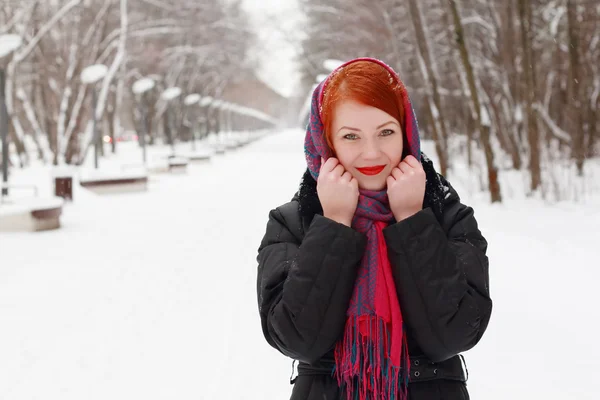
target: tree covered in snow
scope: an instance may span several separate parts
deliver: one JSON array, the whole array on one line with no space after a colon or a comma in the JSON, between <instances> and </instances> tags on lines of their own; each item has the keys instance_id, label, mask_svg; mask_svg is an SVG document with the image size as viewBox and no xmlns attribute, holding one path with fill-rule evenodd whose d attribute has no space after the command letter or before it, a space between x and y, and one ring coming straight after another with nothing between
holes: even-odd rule
<instances>
[{"instance_id":1,"label":"tree covered in snow","mask_svg":"<svg viewBox=\"0 0 600 400\"><path fill-rule=\"evenodd\" d=\"M7 74L6 90L10 137L23 163L28 163L26 145L34 146L40 158L58 164L62 162L77 163L82 161L92 141L91 116L93 112L111 137L114 151L115 139L122 130L121 116L125 107L136 123L140 122L135 103L139 100L133 90L133 83L150 75L157 85L143 96L148 110L145 114L154 127L160 126L166 106L159 96L164 89L174 86L181 87L184 93L196 92L217 97L227 82L235 79L240 70L252 69L246 53L254 39L239 1L151 0L4 0L0 6L0 34L14 34L22 37L23 43L14 53L1 59ZM108 72L99 82L91 84L82 80L81 71L92 65L104 65ZM169 105L177 124L183 120L183 102L182 98ZM99 93L96 110L91 109L91 90ZM151 138L164 133L164 129L153 129Z\"/></svg>"},{"instance_id":2,"label":"tree covered in snow","mask_svg":"<svg viewBox=\"0 0 600 400\"><path fill-rule=\"evenodd\" d=\"M361 56L382 58L399 72L411 94L424 135L435 140L443 172L452 167L452 158L464 151L470 165L482 164L492 201L500 201L498 170L512 169L529 171L529 188L534 193L543 183L543 166L568 159L581 173L586 157L598 156L600 129L598 114L600 98L600 6L598 2L586 0L385 0L374 2L363 0L333 0L326 3L316 0L299 0L307 18L300 58L304 87L308 91L317 75L326 72L322 65L323 60L331 58L345 60ZM462 143L454 150L452 143ZM475 157L473 149L483 156Z\"/></svg>"}]
</instances>

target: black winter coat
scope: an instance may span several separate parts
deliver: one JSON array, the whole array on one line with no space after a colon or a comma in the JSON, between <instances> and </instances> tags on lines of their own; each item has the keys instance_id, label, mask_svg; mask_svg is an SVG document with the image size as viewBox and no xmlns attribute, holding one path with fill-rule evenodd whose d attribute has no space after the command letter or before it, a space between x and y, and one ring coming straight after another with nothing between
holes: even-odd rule
<instances>
[{"instance_id":1,"label":"black winter coat","mask_svg":"<svg viewBox=\"0 0 600 400\"><path fill-rule=\"evenodd\" d=\"M471 208L461 203L458 195L445 179L436 173L431 162L423 156L427 180L423 210L403 221L393 223L383 230L403 316L408 328L407 337L411 362L409 400L429 400L433 399L456 400L469 398L460 353L470 349L478 343L487 327L492 307L489 291L488 260L486 256L487 243L479 230ZM264 336L270 345L285 355L300 362L291 400L335 400L345 398L332 375L334 346L343 334L347 310L357 273L367 240L365 235L323 216L316 190L316 183L307 170L298 192L292 201L271 211L265 235L259 247L257 284L258 302Z\"/></svg>"}]
</instances>

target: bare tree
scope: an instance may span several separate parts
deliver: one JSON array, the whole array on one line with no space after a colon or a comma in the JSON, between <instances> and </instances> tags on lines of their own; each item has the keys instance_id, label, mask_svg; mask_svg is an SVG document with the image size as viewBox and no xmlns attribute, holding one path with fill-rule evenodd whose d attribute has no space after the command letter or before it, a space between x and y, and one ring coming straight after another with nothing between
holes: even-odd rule
<instances>
[{"instance_id":1,"label":"bare tree","mask_svg":"<svg viewBox=\"0 0 600 400\"><path fill-rule=\"evenodd\" d=\"M112 151L116 151L116 140L122 130L122 107L132 107L133 99L130 89L133 81L143 76L153 75L161 87L179 85L187 90L213 95L219 87L234 79L239 71L253 68L246 54L254 38L239 1L224 1L198 2L191 0L164 1L160 0L145 0L133 2L125 0L62 0L49 2L37 0L28 1L6 0L0 7L0 32L18 33L25 43L14 55L7 66L7 104L10 117L11 137L23 162L27 162L27 144L31 138L35 145L38 158L56 163L82 163L92 142L90 121L93 111L98 121L104 120L112 143ZM82 82L80 76L83 69L94 64L105 64L109 71L98 85L99 94L96 109L91 111L89 106L92 88ZM148 118L156 125L162 116L163 109L156 93L149 93L146 100L151 102ZM175 106L176 124L181 122L181 103Z\"/></svg>"},{"instance_id":2,"label":"bare tree","mask_svg":"<svg viewBox=\"0 0 600 400\"><path fill-rule=\"evenodd\" d=\"M600 97L600 33L597 28L600 22L597 6L586 0L510 0L499 2L476 0L389 0L373 4L362 0L321 2L314 0L300 0L309 23L299 59L304 73L303 85L308 91L317 74L326 72L320 67L323 60L329 58L345 60L364 55L381 58L389 62L400 72L414 98L424 137L434 139L441 163L448 152L448 166L452 164L450 157L464 151L471 166L471 149L482 155L487 173L486 185L493 201L500 201L499 171L508 168L523 170L530 175L528 190L532 194L550 186L544 179L554 179L548 172L558 159L574 162L581 174L587 158L598 154L598 108Z\"/></svg>"}]
</instances>

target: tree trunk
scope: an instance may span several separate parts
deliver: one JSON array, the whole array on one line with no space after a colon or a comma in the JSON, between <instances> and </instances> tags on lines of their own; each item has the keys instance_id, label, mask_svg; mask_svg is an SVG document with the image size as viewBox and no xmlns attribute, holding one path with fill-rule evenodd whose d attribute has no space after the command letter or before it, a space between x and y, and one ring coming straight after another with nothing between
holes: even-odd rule
<instances>
[{"instance_id":1,"label":"tree trunk","mask_svg":"<svg viewBox=\"0 0 600 400\"><path fill-rule=\"evenodd\" d=\"M163 128L165 137L167 141L167 144L172 145L172 134L170 122L170 115L169 108L167 108L164 113L162 120L163 120Z\"/></svg>"},{"instance_id":2,"label":"tree trunk","mask_svg":"<svg viewBox=\"0 0 600 400\"><path fill-rule=\"evenodd\" d=\"M461 58L466 75L473 104L477 117L477 125L485 154L488 173L488 183L490 194L491 202L501 202L500 186L497 178L498 174L494 161L494 155L490 139L490 130L488 125L484 126L482 119L482 112L473 68L469 58L469 53L466 44L461 20L455 0L448 0L453 18L456 37L456 42L460 52Z\"/></svg>"},{"instance_id":3,"label":"tree trunk","mask_svg":"<svg viewBox=\"0 0 600 400\"><path fill-rule=\"evenodd\" d=\"M434 114L430 105L430 114L433 124L439 124L439 130L436 141L440 142L439 146L435 145L438 150L438 157L445 162L447 168L449 164L448 149L448 132L444 115L444 110L438 88L438 77L433 65L433 59L427 35L425 31L425 27L420 7L416 0L409 0L409 6L418 46L418 52L425 65L421 69L424 80L429 85L431 93L431 98L437 112Z\"/></svg>"},{"instance_id":4,"label":"tree trunk","mask_svg":"<svg viewBox=\"0 0 600 400\"><path fill-rule=\"evenodd\" d=\"M519 76L516 66L516 47L513 45L518 41L518 37L515 27L515 19L514 0L506 0L506 11L504 15L503 25L506 29L501 41L503 58L503 63L506 74L508 87L511 98L507 99L510 112L507 129L505 133L510 143L513 168L520 170L522 166L521 149L521 142L519 142L522 124L516 117L516 107L519 107L522 102L522 94L520 93Z\"/></svg>"},{"instance_id":5,"label":"tree trunk","mask_svg":"<svg viewBox=\"0 0 600 400\"><path fill-rule=\"evenodd\" d=\"M440 164L440 174L446 177L448 168L448 161L446 157L447 151L443 151L442 142L439 138L438 126L435 122L433 113L431 108L428 103L425 107L428 117L431 123L431 129L433 140L435 144L436 152L438 156Z\"/></svg>"},{"instance_id":6,"label":"tree trunk","mask_svg":"<svg viewBox=\"0 0 600 400\"><path fill-rule=\"evenodd\" d=\"M533 105L536 99L535 90L535 75L532 63L532 47L531 49L532 24L531 7L530 0L518 0L518 7L521 29L521 38L523 53L522 61L525 80L526 113L529 149L529 165L531 177L530 184L530 189L532 192L537 190L541 185L540 146L538 127L535 112Z\"/></svg>"},{"instance_id":7,"label":"tree trunk","mask_svg":"<svg viewBox=\"0 0 600 400\"><path fill-rule=\"evenodd\" d=\"M587 151L587 157L591 158L600 155L595 153L597 143L599 134L598 129L598 111L597 104L595 108L590 102L590 107L588 111L589 119L588 117L589 130L588 139L588 143L586 147Z\"/></svg>"},{"instance_id":8,"label":"tree trunk","mask_svg":"<svg viewBox=\"0 0 600 400\"><path fill-rule=\"evenodd\" d=\"M581 115L582 109L581 105L582 97L582 92L580 89L580 83L582 78L581 73L579 51L579 37L577 15L577 4L572 0L567 0L567 17L568 25L570 74L568 87L569 93L569 108L570 122L568 130L571 134L573 139L571 148L572 156L575 160L579 176L583 176L583 167L585 156L585 135L583 127Z\"/></svg>"},{"instance_id":9,"label":"tree trunk","mask_svg":"<svg viewBox=\"0 0 600 400\"><path fill-rule=\"evenodd\" d=\"M109 136L111 140L111 151L114 155L116 152L116 148L115 125L115 116L116 112L115 110L114 103L110 102L108 105L106 112L106 116L109 132Z\"/></svg>"}]
</instances>

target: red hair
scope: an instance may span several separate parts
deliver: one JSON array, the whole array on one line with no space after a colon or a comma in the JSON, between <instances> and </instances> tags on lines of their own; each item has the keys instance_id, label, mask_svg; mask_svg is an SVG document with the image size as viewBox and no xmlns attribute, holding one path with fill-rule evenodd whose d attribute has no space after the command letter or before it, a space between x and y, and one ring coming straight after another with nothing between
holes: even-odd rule
<instances>
[{"instance_id":1,"label":"red hair","mask_svg":"<svg viewBox=\"0 0 600 400\"><path fill-rule=\"evenodd\" d=\"M403 130L403 136L405 129L405 113L402 96L403 84L380 64L374 62L361 60L348 64L333 74L326 83L325 91L323 97L321 115L327 142L331 150L335 153L332 143L332 130L333 110L338 103L345 100L352 100L362 104L377 108L396 118ZM405 136L404 150L408 149L407 141Z\"/></svg>"}]
</instances>

